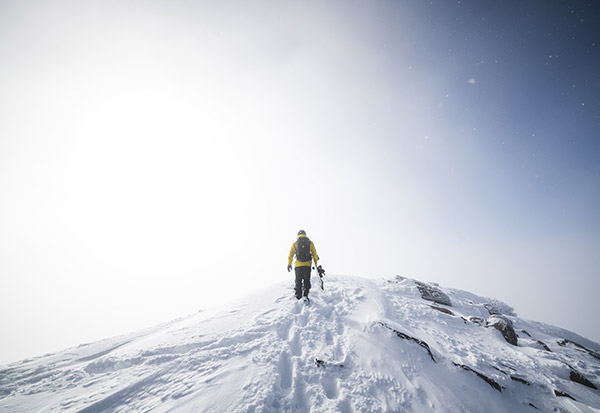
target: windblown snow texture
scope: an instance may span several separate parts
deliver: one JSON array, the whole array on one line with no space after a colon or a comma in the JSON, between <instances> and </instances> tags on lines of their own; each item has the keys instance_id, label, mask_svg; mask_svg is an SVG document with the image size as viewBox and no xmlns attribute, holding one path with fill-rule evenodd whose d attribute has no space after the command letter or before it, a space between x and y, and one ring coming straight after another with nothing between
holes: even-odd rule
<instances>
[{"instance_id":1,"label":"windblown snow texture","mask_svg":"<svg viewBox=\"0 0 600 413\"><path fill-rule=\"evenodd\" d=\"M71 412L179 411L220 412L388 412L392 411L531 412L539 411L592 412L600 410L600 374L599 345L568 331L517 317L510 306L466 292L435 286L437 297L445 297L434 305L421 295L424 284L403 278L379 281L328 275L328 290L314 290L310 307L292 298L289 282L280 284L219 310L207 311L138 333L94 343L0 368L0 412L62 411ZM510 325L515 332L515 345L508 342L496 324ZM446 309L440 301L451 302L452 310Z\"/></svg>"}]
</instances>

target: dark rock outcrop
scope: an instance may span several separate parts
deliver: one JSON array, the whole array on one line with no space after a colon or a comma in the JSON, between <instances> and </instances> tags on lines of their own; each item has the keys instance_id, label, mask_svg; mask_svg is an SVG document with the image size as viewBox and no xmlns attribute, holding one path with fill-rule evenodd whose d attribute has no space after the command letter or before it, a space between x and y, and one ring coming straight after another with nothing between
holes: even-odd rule
<instances>
[{"instance_id":1,"label":"dark rock outcrop","mask_svg":"<svg viewBox=\"0 0 600 413\"><path fill-rule=\"evenodd\" d=\"M558 344L563 347L568 345L569 344L570 344L586 352L593 357L599 360L600 360L600 354L597 353L577 343L567 339L563 339L565 340L558 341Z\"/></svg>"},{"instance_id":2,"label":"dark rock outcrop","mask_svg":"<svg viewBox=\"0 0 600 413\"><path fill-rule=\"evenodd\" d=\"M475 316L469 316L467 318L469 322L479 325L483 325L485 320L483 318Z\"/></svg>"},{"instance_id":3,"label":"dark rock outcrop","mask_svg":"<svg viewBox=\"0 0 600 413\"><path fill-rule=\"evenodd\" d=\"M431 285L419 281L415 281L415 283L420 292L423 299L435 302L443 305L452 306L451 301L447 294L443 292L438 288Z\"/></svg>"},{"instance_id":4,"label":"dark rock outcrop","mask_svg":"<svg viewBox=\"0 0 600 413\"><path fill-rule=\"evenodd\" d=\"M576 399L572 397L572 396L567 393L558 390L554 390L554 394L558 397L566 397L576 401Z\"/></svg>"},{"instance_id":5,"label":"dark rock outcrop","mask_svg":"<svg viewBox=\"0 0 600 413\"><path fill-rule=\"evenodd\" d=\"M320 359L316 358L315 359L315 365L318 367L331 367L344 368L344 364L336 363L330 363Z\"/></svg>"},{"instance_id":6,"label":"dark rock outcrop","mask_svg":"<svg viewBox=\"0 0 600 413\"><path fill-rule=\"evenodd\" d=\"M517 336L515 331L510 320L505 317L498 315L493 315L486 319L486 327L493 327L500 331L505 340L510 344L517 346Z\"/></svg>"},{"instance_id":7,"label":"dark rock outcrop","mask_svg":"<svg viewBox=\"0 0 600 413\"><path fill-rule=\"evenodd\" d=\"M489 301L483 305L488 311L492 315L501 315L516 316L514 308L503 302L495 299L489 299Z\"/></svg>"},{"instance_id":8,"label":"dark rock outcrop","mask_svg":"<svg viewBox=\"0 0 600 413\"><path fill-rule=\"evenodd\" d=\"M492 379L477 371L467 366L460 364L454 362L453 364L458 367L460 367L465 370L472 372L485 381L492 387L500 392L502 391L502 386L501 386L496 382Z\"/></svg>"},{"instance_id":9,"label":"dark rock outcrop","mask_svg":"<svg viewBox=\"0 0 600 413\"><path fill-rule=\"evenodd\" d=\"M495 307L488 303L487 303L483 305L488 311L491 314L489 315L501 314L501 312L497 311Z\"/></svg>"},{"instance_id":10,"label":"dark rock outcrop","mask_svg":"<svg viewBox=\"0 0 600 413\"><path fill-rule=\"evenodd\" d=\"M526 380L519 377L514 376L510 375L511 380L519 382L524 384L528 386L531 386L531 383Z\"/></svg>"},{"instance_id":11,"label":"dark rock outcrop","mask_svg":"<svg viewBox=\"0 0 600 413\"><path fill-rule=\"evenodd\" d=\"M551 352L551 349L543 342L539 340L535 341L546 350L546 351Z\"/></svg>"},{"instance_id":12,"label":"dark rock outcrop","mask_svg":"<svg viewBox=\"0 0 600 413\"><path fill-rule=\"evenodd\" d=\"M574 382L581 384L590 388L598 390L597 389L597 387L580 373L574 370L571 370L570 375L570 379Z\"/></svg>"},{"instance_id":13,"label":"dark rock outcrop","mask_svg":"<svg viewBox=\"0 0 600 413\"><path fill-rule=\"evenodd\" d=\"M433 305L430 306L430 307L436 310L449 315L453 316L455 315L451 310L444 308Z\"/></svg>"},{"instance_id":14,"label":"dark rock outcrop","mask_svg":"<svg viewBox=\"0 0 600 413\"><path fill-rule=\"evenodd\" d=\"M436 361L434 357L428 344L425 342L417 338L408 335L397 330L382 322L378 322L378 324L392 331L399 337L403 339L413 341L415 342L422 347L425 348L431 358L435 363Z\"/></svg>"}]
</instances>

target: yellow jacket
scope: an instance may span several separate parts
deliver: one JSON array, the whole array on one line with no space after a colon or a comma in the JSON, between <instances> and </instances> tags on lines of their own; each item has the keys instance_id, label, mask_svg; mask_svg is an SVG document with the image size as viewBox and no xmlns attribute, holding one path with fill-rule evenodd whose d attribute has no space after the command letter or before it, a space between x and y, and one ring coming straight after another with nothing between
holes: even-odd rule
<instances>
[{"instance_id":1,"label":"yellow jacket","mask_svg":"<svg viewBox=\"0 0 600 413\"><path fill-rule=\"evenodd\" d=\"M312 260L306 261L300 261L296 260L295 265L297 267L307 266L310 267L313 259L316 266L319 259L316 250L314 243L311 241L310 245L310 249ZM291 247L290 252L288 258L288 265L292 265L292 262L297 250L297 244L298 243L294 242ZM305 237L307 235L302 234L296 238Z\"/></svg>"}]
</instances>

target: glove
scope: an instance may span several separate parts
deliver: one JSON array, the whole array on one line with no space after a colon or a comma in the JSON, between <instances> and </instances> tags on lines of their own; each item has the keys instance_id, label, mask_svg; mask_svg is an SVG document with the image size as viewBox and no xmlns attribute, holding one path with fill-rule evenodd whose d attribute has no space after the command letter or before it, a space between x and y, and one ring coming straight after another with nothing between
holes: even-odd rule
<instances>
[{"instance_id":1,"label":"glove","mask_svg":"<svg viewBox=\"0 0 600 413\"><path fill-rule=\"evenodd\" d=\"M292 269L292 266L290 265L288 265L287 269L289 273Z\"/></svg>"}]
</instances>

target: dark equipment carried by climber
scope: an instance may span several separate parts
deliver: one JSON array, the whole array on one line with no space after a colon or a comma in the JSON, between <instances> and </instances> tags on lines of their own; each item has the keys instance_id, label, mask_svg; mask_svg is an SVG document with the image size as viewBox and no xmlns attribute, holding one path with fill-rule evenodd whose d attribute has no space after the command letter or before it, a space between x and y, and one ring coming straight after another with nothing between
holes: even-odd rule
<instances>
[{"instance_id":1,"label":"dark equipment carried by climber","mask_svg":"<svg viewBox=\"0 0 600 413\"><path fill-rule=\"evenodd\" d=\"M324 289L324 285L323 276L325 275L325 271L323 267L320 265L316 267L317 273L318 271L320 286L323 291ZM313 269L315 269L314 266Z\"/></svg>"}]
</instances>

